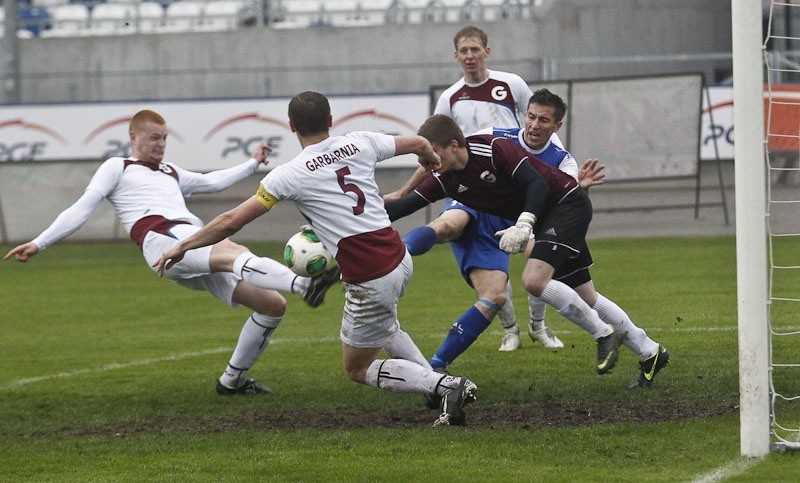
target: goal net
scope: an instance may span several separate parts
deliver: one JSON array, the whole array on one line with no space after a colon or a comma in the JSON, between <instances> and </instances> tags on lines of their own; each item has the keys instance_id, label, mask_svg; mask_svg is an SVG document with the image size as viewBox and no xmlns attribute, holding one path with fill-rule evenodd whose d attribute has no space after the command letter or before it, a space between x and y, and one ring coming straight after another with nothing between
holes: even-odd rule
<instances>
[{"instance_id":1,"label":"goal net","mask_svg":"<svg viewBox=\"0 0 800 483\"><path fill-rule=\"evenodd\" d=\"M796 214L800 208L800 165L797 158L800 152L800 76L800 38L793 36L790 19L800 17L800 0L771 0L769 7L763 55L766 77L765 96L765 131L764 142L767 168L765 213L768 247L768 296L770 427L771 448L775 450L800 449L800 223Z\"/></svg>"}]
</instances>

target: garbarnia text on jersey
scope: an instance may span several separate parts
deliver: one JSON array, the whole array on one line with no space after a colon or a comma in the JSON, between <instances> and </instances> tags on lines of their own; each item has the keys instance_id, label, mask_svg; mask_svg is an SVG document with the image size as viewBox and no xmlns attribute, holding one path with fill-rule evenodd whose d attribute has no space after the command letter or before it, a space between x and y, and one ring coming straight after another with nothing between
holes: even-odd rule
<instances>
[{"instance_id":1,"label":"garbarnia text on jersey","mask_svg":"<svg viewBox=\"0 0 800 483\"><path fill-rule=\"evenodd\" d=\"M360 151L355 144L349 144L336 149L332 152L323 154L306 161L306 166L309 171L314 171L319 168L333 163L339 160L352 156Z\"/></svg>"}]
</instances>

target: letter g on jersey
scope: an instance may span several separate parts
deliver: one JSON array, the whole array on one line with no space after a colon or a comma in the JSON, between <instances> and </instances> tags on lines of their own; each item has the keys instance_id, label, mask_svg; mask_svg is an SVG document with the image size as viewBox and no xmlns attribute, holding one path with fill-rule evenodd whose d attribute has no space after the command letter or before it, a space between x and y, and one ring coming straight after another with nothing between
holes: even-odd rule
<instances>
[{"instance_id":1,"label":"letter g on jersey","mask_svg":"<svg viewBox=\"0 0 800 483\"><path fill-rule=\"evenodd\" d=\"M506 90L504 86L496 86L492 88L491 93L492 98L496 100L501 101L505 100L508 96L508 92Z\"/></svg>"},{"instance_id":2,"label":"letter g on jersey","mask_svg":"<svg viewBox=\"0 0 800 483\"><path fill-rule=\"evenodd\" d=\"M489 183L495 183L497 180L496 176L491 172L487 170L488 171L483 171L480 175L480 179Z\"/></svg>"}]
</instances>

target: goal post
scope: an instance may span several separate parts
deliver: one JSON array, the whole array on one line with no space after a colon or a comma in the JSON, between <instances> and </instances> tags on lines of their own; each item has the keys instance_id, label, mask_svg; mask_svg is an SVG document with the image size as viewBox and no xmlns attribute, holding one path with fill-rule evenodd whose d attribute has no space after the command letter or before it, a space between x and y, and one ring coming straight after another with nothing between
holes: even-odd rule
<instances>
[{"instance_id":1,"label":"goal post","mask_svg":"<svg viewBox=\"0 0 800 483\"><path fill-rule=\"evenodd\" d=\"M734 124L736 128L735 151L737 294L739 359L740 445L742 456L759 457L767 455L770 447L769 396L769 345L767 293L768 279L766 204L766 191L762 57L762 2L758 0L731 0L734 110Z\"/></svg>"}]
</instances>

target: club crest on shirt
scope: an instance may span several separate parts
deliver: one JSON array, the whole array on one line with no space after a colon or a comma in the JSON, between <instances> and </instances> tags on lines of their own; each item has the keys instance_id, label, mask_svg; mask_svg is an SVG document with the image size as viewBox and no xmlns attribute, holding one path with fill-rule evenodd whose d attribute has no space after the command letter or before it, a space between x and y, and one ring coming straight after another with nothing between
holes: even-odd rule
<instances>
[{"instance_id":1,"label":"club crest on shirt","mask_svg":"<svg viewBox=\"0 0 800 483\"><path fill-rule=\"evenodd\" d=\"M495 183L497 180L496 175L491 172L487 170L488 171L483 171L480 175L480 179L489 183Z\"/></svg>"},{"instance_id":2,"label":"club crest on shirt","mask_svg":"<svg viewBox=\"0 0 800 483\"><path fill-rule=\"evenodd\" d=\"M173 171L172 167L164 163L160 163L158 169L166 174L171 174L174 172Z\"/></svg>"}]
</instances>

